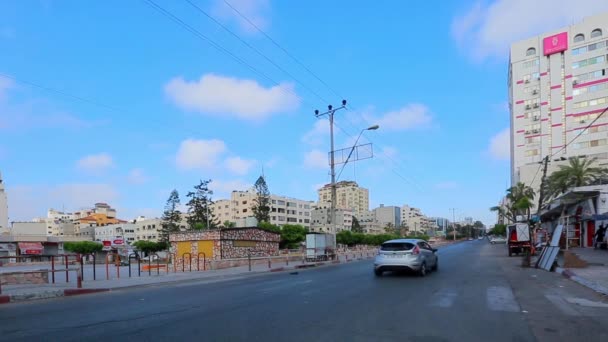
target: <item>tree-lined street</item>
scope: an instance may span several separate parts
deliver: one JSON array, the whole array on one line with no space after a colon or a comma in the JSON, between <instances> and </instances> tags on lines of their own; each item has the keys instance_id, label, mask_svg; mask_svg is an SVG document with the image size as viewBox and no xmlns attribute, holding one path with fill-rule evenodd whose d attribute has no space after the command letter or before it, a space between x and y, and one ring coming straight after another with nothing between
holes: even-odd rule
<instances>
[{"instance_id":1,"label":"tree-lined street","mask_svg":"<svg viewBox=\"0 0 608 342\"><path fill-rule=\"evenodd\" d=\"M160 341L174 338L221 341L479 341L489 340L496 341L604 341L608 339L608 304L603 303L598 295L556 274L534 269L522 269L518 264L521 260L506 258L505 245L491 245L485 240L477 240L440 248L441 270L424 278L411 275L388 275L376 279L372 273L372 261L364 261L300 272L296 274L282 273L216 283L187 283L176 285L141 288L81 297L5 305L0 312L0 340L15 341L27 340L66 341L127 340Z\"/></svg>"}]
</instances>

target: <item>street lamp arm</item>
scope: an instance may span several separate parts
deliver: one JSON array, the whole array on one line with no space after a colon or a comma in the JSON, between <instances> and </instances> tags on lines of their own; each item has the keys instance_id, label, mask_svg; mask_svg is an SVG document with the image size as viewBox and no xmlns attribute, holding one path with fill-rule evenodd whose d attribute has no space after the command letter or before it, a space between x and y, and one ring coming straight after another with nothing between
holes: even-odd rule
<instances>
[{"instance_id":1,"label":"street lamp arm","mask_svg":"<svg viewBox=\"0 0 608 342\"><path fill-rule=\"evenodd\" d=\"M364 131L369 130L377 130L379 127L379 125L374 125L364 129L362 129L349 153L346 160L343 164L338 175L337 179L339 179L345 167L349 161L355 149L360 138Z\"/></svg>"}]
</instances>

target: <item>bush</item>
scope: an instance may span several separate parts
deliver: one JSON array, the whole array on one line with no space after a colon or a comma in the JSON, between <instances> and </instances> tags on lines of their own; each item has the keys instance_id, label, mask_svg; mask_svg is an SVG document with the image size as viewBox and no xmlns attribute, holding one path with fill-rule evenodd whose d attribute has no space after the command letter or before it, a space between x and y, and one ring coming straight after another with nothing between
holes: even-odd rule
<instances>
[{"instance_id":1,"label":"bush","mask_svg":"<svg viewBox=\"0 0 608 342\"><path fill-rule=\"evenodd\" d=\"M281 230L279 226L272 224L268 222L259 222L258 224L258 228L264 230L275 233L281 233Z\"/></svg>"},{"instance_id":2,"label":"bush","mask_svg":"<svg viewBox=\"0 0 608 342\"><path fill-rule=\"evenodd\" d=\"M164 250L168 248L168 244L164 242L157 242L140 240L133 243L132 246L136 247L139 251L145 252L146 254L159 252Z\"/></svg>"},{"instance_id":3,"label":"bush","mask_svg":"<svg viewBox=\"0 0 608 342\"><path fill-rule=\"evenodd\" d=\"M80 241L78 242L64 242L64 248L65 250L80 254L90 254L101 251L103 249L103 245L97 242L91 241Z\"/></svg>"}]
</instances>

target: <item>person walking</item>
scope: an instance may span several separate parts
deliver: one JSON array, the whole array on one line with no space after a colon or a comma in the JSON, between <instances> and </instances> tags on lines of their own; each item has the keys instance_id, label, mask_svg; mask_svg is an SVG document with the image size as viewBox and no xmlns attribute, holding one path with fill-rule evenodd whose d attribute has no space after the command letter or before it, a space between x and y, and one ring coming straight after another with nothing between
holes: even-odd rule
<instances>
[{"instance_id":1,"label":"person walking","mask_svg":"<svg viewBox=\"0 0 608 342\"><path fill-rule=\"evenodd\" d=\"M594 249L597 249L599 244L601 249L601 247L604 241L605 233L606 235L606 230L608 227L605 227L602 223L599 227L598 231L595 234Z\"/></svg>"}]
</instances>

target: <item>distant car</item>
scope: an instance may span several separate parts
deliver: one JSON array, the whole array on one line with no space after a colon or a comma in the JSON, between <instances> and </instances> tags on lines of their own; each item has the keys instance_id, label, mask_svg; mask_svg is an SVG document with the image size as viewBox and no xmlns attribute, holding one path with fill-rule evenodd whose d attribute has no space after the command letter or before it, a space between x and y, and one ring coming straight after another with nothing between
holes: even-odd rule
<instances>
[{"instance_id":1,"label":"distant car","mask_svg":"<svg viewBox=\"0 0 608 342\"><path fill-rule=\"evenodd\" d=\"M471 236L470 238L469 236L468 241L470 241L474 240Z\"/></svg>"},{"instance_id":2,"label":"distant car","mask_svg":"<svg viewBox=\"0 0 608 342\"><path fill-rule=\"evenodd\" d=\"M419 239L395 239L383 243L380 247L379 252L374 261L374 274L381 277L385 271L413 271L417 273L421 276L425 276L429 270L438 270L438 256L436 255L437 249L431 247L426 241Z\"/></svg>"},{"instance_id":3,"label":"distant car","mask_svg":"<svg viewBox=\"0 0 608 342\"><path fill-rule=\"evenodd\" d=\"M490 238L490 243L493 244L502 243L506 243L507 241L505 237L499 236L494 236Z\"/></svg>"},{"instance_id":4,"label":"distant car","mask_svg":"<svg viewBox=\"0 0 608 342\"><path fill-rule=\"evenodd\" d=\"M478 240L482 240L483 238L483 236L479 236L478 239Z\"/></svg>"}]
</instances>

